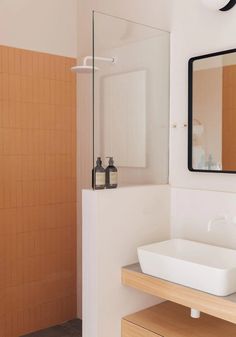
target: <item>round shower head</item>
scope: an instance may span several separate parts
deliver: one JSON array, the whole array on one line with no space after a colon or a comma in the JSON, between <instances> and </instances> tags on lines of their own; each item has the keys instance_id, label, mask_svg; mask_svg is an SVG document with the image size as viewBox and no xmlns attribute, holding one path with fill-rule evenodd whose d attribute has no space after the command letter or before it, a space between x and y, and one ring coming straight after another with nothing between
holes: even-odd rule
<instances>
[{"instance_id":1,"label":"round shower head","mask_svg":"<svg viewBox=\"0 0 236 337\"><path fill-rule=\"evenodd\" d=\"M83 66L75 66L71 68L71 71L78 73L85 74L92 73L93 71L93 66L81 65ZM95 68L94 66L94 71L96 71L100 69L96 67Z\"/></svg>"}]
</instances>

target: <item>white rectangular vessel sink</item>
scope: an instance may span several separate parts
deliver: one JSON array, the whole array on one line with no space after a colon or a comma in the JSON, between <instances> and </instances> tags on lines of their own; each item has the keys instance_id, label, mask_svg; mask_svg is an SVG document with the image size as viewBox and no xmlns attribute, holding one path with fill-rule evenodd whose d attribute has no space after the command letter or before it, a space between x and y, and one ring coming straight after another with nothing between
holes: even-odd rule
<instances>
[{"instance_id":1,"label":"white rectangular vessel sink","mask_svg":"<svg viewBox=\"0 0 236 337\"><path fill-rule=\"evenodd\" d=\"M181 239L174 239L163 242L156 243L138 248L138 255L141 268L143 273L172 282L186 286L218 296L227 296L236 292L236 250L229 249Z\"/></svg>"}]
</instances>

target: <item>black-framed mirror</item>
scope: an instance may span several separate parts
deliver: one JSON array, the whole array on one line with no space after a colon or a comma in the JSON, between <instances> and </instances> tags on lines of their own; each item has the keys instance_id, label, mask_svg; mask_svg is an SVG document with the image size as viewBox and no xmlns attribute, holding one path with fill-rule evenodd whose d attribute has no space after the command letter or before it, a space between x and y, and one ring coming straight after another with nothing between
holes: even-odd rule
<instances>
[{"instance_id":1,"label":"black-framed mirror","mask_svg":"<svg viewBox=\"0 0 236 337\"><path fill-rule=\"evenodd\" d=\"M189 99L188 142L188 167L190 171L209 172L236 173L236 49L233 49L224 51L195 57L189 60Z\"/></svg>"}]
</instances>

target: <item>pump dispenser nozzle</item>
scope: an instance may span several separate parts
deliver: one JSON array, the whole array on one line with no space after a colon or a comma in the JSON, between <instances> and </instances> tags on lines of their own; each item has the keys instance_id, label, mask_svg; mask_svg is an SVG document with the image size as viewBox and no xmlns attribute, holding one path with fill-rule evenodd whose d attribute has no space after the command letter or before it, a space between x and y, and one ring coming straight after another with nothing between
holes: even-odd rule
<instances>
[{"instance_id":1,"label":"pump dispenser nozzle","mask_svg":"<svg viewBox=\"0 0 236 337\"><path fill-rule=\"evenodd\" d=\"M109 166L113 166L114 165L114 161L113 157L109 157L109 156L105 158L109 159Z\"/></svg>"},{"instance_id":2,"label":"pump dispenser nozzle","mask_svg":"<svg viewBox=\"0 0 236 337\"><path fill-rule=\"evenodd\" d=\"M102 165L102 162L101 157L97 157L96 164L98 165Z\"/></svg>"}]
</instances>

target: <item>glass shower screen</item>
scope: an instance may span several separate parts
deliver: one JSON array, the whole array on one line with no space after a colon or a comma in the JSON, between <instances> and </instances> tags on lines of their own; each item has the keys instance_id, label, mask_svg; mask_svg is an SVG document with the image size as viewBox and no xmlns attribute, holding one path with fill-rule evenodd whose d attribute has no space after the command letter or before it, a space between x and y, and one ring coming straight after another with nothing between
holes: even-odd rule
<instances>
[{"instance_id":1,"label":"glass shower screen","mask_svg":"<svg viewBox=\"0 0 236 337\"><path fill-rule=\"evenodd\" d=\"M151 184L166 184L168 180L169 114L169 33L158 29L100 13L94 12L93 17L93 127L93 160L95 165L97 157L101 157L105 168L108 163L107 157L113 157L118 171L118 182L120 186Z\"/></svg>"}]
</instances>

